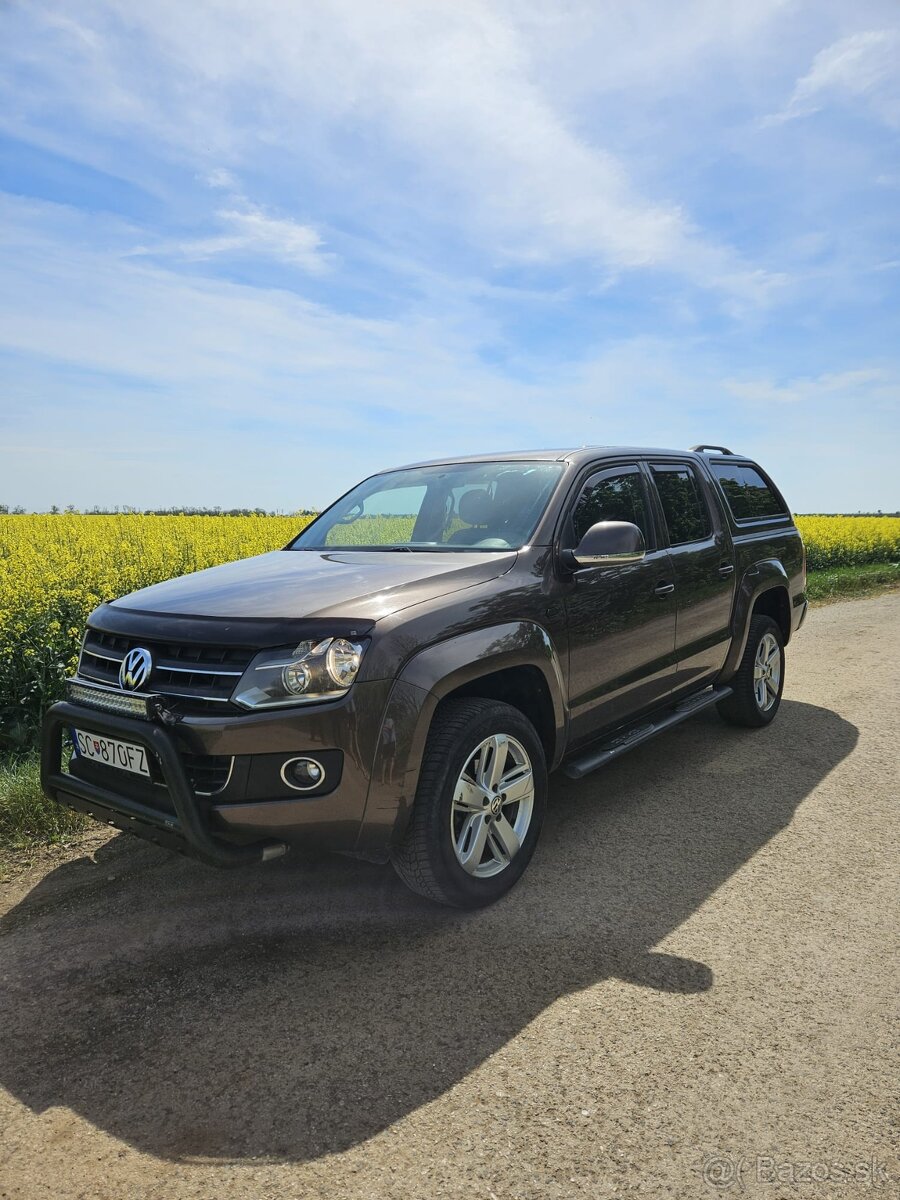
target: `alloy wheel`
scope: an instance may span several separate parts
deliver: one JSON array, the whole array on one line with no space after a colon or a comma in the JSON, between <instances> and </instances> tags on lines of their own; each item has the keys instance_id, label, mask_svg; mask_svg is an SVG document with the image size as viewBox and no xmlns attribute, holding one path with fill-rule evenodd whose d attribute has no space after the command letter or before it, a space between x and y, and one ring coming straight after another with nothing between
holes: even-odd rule
<instances>
[{"instance_id":1,"label":"alloy wheel","mask_svg":"<svg viewBox=\"0 0 900 1200\"><path fill-rule=\"evenodd\" d=\"M507 868L520 849L530 827L534 805L534 781L531 761L523 745L513 737L498 732L483 740L470 755L455 785L450 820L452 841L457 860L467 873L480 878L495 876Z\"/></svg>"},{"instance_id":2,"label":"alloy wheel","mask_svg":"<svg viewBox=\"0 0 900 1200\"><path fill-rule=\"evenodd\" d=\"M781 649L773 633L766 633L761 639L757 648L754 664L754 690L757 704L761 712L766 712L776 703L779 694L781 678Z\"/></svg>"}]
</instances>

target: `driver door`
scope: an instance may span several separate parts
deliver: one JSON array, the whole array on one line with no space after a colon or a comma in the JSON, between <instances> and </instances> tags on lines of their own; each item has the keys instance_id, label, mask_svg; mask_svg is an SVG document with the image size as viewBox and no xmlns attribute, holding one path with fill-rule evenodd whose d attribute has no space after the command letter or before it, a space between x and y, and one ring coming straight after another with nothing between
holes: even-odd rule
<instances>
[{"instance_id":1,"label":"driver door","mask_svg":"<svg viewBox=\"0 0 900 1200\"><path fill-rule=\"evenodd\" d=\"M573 549L590 526L601 520L629 521L641 528L647 549L644 559L635 563L579 568L573 572L565 601L569 644L569 696L572 746L590 739L607 727L618 725L639 711L661 702L675 687L675 652L676 614L673 567L667 549L660 549L644 474L636 463L602 469L589 477L576 494L566 519L561 547Z\"/></svg>"}]
</instances>

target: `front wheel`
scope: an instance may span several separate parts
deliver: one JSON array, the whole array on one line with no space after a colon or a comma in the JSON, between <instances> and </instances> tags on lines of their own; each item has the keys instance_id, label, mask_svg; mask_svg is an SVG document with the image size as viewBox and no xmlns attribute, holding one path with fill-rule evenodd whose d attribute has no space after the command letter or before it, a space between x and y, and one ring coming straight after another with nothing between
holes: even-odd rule
<instances>
[{"instance_id":1,"label":"front wheel","mask_svg":"<svg viewBox=\"0 0 900 1200\"><path fill-rule=\"evenodd\" d=\"M761 727L770 723L774 718L780 705L784 682L785 668L784 642L780 626L770 617L759 614L751 619L747 642L738 670L731 682L733 694L719 703L718 709L723 718L730 723L750 727Z\"/></svg>"},{"instance_id":2,"label":"front wheel","mask_svg":"<svg viewBox=\"0 0 900 1200\"><path fill-rule=\"evenodd\" d=\"M412 890L441 903L462 908L476 908L495 902L519 880L535 849L546 807L547 773L543 747L533 726L517 708L494 700L473 698L450 701L437 713L427 742L409 829L391 858L399 875Z\"/></svg>"}]
</instances>

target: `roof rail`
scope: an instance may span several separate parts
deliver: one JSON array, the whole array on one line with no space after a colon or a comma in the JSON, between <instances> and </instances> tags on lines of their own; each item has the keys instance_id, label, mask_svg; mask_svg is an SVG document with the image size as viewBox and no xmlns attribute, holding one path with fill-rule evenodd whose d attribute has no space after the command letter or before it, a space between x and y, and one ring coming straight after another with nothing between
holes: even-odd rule
<instances>
[{"instance_id":1,"label":"roof rail","mask_svg":"<svg viewBox=\"0 0 900 1200\"><path fill-rule=\"evenodd\" d=\"M733 455L734 452L723 446L716 445L698 444L690 447L691 452L695 452L702 453L706 451L716 451L726 455Z\"/></svg>"}]
</instances>

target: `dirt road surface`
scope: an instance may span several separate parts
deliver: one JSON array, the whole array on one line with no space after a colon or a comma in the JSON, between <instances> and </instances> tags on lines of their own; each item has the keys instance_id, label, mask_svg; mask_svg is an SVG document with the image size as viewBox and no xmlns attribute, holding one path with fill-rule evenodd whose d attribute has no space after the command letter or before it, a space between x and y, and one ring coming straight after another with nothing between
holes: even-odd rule
<instances>
[{"instance_id":1,"label":"dirt road surface","mask_svg":"<svg viewBox=\"0 0 900 1200\"><path fill-rule=\"evenodd\" d=\"M122 837L88 839L93 854L29 873L3 887L0 958L0 1196L20 1198L398 1198L529 1198L746 1194L773 1197L898 1195L897 1124L898 704L900 597L894 595L817 609L789 649L786 698L774 727L757 733L733 730L708 713L579 784L556 778L542 844L522 884L493 910L466 915L438 909L408 894L389 869L329 857L222 874Z\"/></svg>"}]
</instances>

